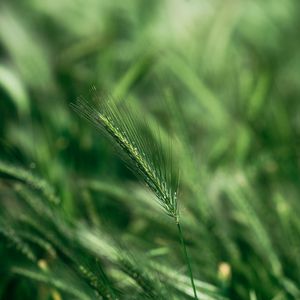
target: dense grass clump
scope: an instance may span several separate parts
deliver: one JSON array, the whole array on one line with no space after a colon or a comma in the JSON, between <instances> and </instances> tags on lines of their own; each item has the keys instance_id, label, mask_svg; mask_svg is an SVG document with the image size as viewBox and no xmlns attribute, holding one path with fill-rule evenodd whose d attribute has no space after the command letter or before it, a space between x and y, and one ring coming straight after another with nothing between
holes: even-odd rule
<instances>
[{"instance_id":1,"label":"dense grass clump","mask_svg":"<svg viewBox=\"0 0 300 300\"><path fill-rule=\"evenodd\" d=\"M299 157L300 121L300 73L300 2L295 0L275 1L201 0L123 1L68 1L4 0L0 6L0 299L26 300L99 299L192 299L215 300L236 299L257 300L264 299L281 300L300 299L300 203L300 162Z\"/></svg>"}]
</instances>

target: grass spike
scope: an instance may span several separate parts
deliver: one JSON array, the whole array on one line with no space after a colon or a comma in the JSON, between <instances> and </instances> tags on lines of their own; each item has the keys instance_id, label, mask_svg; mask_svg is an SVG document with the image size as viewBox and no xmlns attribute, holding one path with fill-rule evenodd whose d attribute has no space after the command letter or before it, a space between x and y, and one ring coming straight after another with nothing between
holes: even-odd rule
<instances>
[{"instance_id":1,"label":"grass spike","mask_svg":"<svg viewBox=\"0 0 300 300\"><path fill-rule=\"evenodd\" d=\"M145 122L132 113L132 111L124 104L117 106L111 99L107 100L100 100L96 106L90 104L82 98L75 103L71 105L75 111L92 123L96 128L105 132L115 143L122 151L120 153L127 163L129 168L136 171L150 189L156 196L159 203L167 214L177 220L179 219L177 202L178 177L178 171L174 164L172 151L164 151L162 144L151 137L150 130ZM138 130L137 122L141 125L144 131Z\"/></svg>"},{"instance_id":2,"label":"grass spike","mask_svg":"<svg viewBox=\"0 0 300 300\"><path fill-rule=\"evenodd\" d=\"M59 198L56 196L54 191L51 185L50 185L44 180L37 177L30 172L20 167L17 167L0 160L0 178L2 177L20 182L41 193L50 203L57 204L60 202Z\"/></svg>"}]
</instances>

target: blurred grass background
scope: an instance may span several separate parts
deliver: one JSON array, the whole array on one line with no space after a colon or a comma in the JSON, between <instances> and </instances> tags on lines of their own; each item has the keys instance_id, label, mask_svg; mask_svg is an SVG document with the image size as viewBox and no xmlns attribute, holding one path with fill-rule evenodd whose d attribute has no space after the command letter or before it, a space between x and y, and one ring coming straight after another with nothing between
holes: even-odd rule
<instances>
[{"instance_id":1,"label":"blurred grass background","mask_svg":"<svg viewBox=\"0 0 300 300\"><path fill-rule=\"evenodd\" d=\"M185 233L196 278L217 286L221 294L232 299L300 299L300 218L300 170L299 150L300 126L300 38L300 2L295 0L244 0L211 0L115 1L103 0L23 1L9 0L0 3L0 161L24 168L48 181L62 202L58 208L64 219L98 228L124 242L130 251L144 253L153 251L153 260L185 273L185 269L176 235L165 216L150 205L149 195L115 154L110 144L71 110L69 104L81 95L88 97L91 86L113 95L119 101L130 101L150 122L154 121L160 124L162 132L178 139L184 145L177 149L181 174L180 204ZM35 299L30 293L26 296L24 282L4 272L0 293L3 299ZM9 206L5 181L0 186L0 194L5 210ZM1 243L1 260L9 260L12 251ZM36 299L49 299L41 292ZM181 294L178 300L190 296Z\"/></svg>"}]
</instances>

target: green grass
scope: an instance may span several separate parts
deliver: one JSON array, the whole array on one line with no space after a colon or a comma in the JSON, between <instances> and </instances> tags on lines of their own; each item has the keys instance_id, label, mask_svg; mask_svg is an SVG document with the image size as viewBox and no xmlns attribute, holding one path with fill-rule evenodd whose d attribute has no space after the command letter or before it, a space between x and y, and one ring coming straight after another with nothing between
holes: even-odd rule
<instances>
[{"instance_id":1,"label":"green grass","mask_svg":"<svg viewBox=\"0 0 300 300\"><path fill-rule=\"evenodd\" d=\"M276 1L203 0L123 1L94 0L78 1L21 1L13 0L0 3L0 299L84 299L212 299L287 300L300 298L300 207L298 199L300 195L299 147L300 129L300 72L300 5L297 0ZM79 113L88 119L94 126L77 115L71 107L71 102Z\"/></svg>"}]
</instances>

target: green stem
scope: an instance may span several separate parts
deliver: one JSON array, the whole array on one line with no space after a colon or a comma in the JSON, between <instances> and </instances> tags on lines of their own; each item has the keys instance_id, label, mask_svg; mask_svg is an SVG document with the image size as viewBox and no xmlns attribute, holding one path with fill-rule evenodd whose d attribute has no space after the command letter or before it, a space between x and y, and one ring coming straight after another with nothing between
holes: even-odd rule
<instances>
[{"instance_id":1,"label":"green stem","mask_svg":"<svg viewBox=\"0 0 300 300\"><path fill-rule=\"evenodd\" d=\"M193 276L192 269L190 263L190 261L188 257L187 251L183 237L183 236L180 224L179 222L176 222L180 238L180 239L182 246L186 263L187 264L190 277L191 282L193 289L195 299L199 300L198 299L196 289Z\"/></svg>"}]
</instances>

